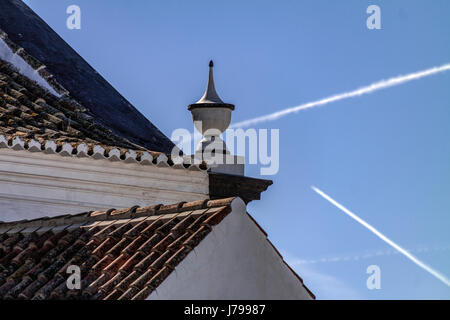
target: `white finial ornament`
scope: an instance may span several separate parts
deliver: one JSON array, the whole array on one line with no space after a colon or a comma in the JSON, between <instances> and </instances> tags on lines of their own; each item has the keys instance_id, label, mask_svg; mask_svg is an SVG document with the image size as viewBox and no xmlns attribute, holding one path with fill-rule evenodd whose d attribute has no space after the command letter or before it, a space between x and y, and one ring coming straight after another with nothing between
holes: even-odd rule
<instances>
[{"instance_id":1,"label":"white finial ornament","mask_svg":"<svg viewBox=\"0 0 450 320\"><path fill-rule=\"evenodd\" d=\"M234 105L222 102L215 89L213 74L213 61L211 60L209 64L209 74L208 85L202 98L195 103L188 106L188 110L191 112L195 127L204 137L196 148L196 156L200 154L203 160L208 157L205 154L207 150L209 154L229 154L223 141L220 136L229 126L231 119L231 113L234 109Z\"/></svg>"}]
</instances>

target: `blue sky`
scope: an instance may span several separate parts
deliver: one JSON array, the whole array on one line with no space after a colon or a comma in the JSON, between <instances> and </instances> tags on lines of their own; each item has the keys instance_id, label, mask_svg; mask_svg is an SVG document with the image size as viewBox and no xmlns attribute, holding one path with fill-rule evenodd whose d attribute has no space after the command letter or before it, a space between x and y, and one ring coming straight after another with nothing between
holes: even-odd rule
<instances>
[{"instance_id":1,"label":"blue sky","mask_svg":"<svg viewBox=\"0 0 450 320\"><path fill-rule=\"evenodd\" d=\"M185 1L27 0L28 4L83 57L138 109L168 136L177 128L193 129L187 106L201 97L206 83L208 60L214 58L216 87L222 99L236 105L232 120L237 122L357 88L379 80L444 64L450 62L450 1L351 1ZM393 240L448 277L450 273L450 73L447 72L360 97L293 114L272 122L262 123L254 128L280 128L280 171L270 178L275 182L262 196L262 200L249 203L249 211L269 234L270 238L319 299L348 298L377 299L450 299L450 288L399 254L389 254L390 247L311 190L310 186L315 185L370 223ZM82 30L66 29L66 7L72 4L80 5L82 15ZM366 289L366 268L374 263L381 268L381 290ZM381 30L368 30L366 9L371 3L381 7ZM246 175L259 177L259 166L247 166ZM349 258L333 262L320 262L320 258Z\"/></svg>"}]
</instances>

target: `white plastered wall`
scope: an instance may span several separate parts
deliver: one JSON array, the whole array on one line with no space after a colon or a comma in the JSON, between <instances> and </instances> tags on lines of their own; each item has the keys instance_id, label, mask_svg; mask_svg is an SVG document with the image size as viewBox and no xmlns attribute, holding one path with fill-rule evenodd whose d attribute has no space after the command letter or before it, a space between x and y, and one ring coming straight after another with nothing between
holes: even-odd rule
<instances>
[{"instance_id":1,"label":"white plastered wall","mask_svg":"<svg viewBox=\"0 0 450 320\"><path fill-rule=\"evenodd\" d=\"M193 201L208 198L209 188L208 176L206 172L147 165L128 163L121 161L97 160L90 158L64 157L58 154L46 154L42 152L31 152L24 150L14 150L6 148L0 148L0 221L11 221L95 210L114 208L125 208L137 205L141 206L157 204L169 204L181 201Z\"/></svg>"},{"instance_id":2,"label":"white plastered wall","mask_svg":"<svg viewBox=\"0 0 450 320\"><path fill-rule=\"evenodd\" d=\"M246 213L246 208L244 202L238 198L232 202L232 210L200 243L175 269L168 277L148 298L149 300L160 299L311 299L311 297L298 279L282 260L267 240L265 235L249 217Z\"/></svg>"}]
</instances>

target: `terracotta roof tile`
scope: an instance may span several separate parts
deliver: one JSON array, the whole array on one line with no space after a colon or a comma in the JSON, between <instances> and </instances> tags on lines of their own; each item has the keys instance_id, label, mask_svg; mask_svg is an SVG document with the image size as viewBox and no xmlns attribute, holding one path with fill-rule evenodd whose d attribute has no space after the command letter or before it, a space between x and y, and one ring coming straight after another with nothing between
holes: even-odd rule
<instances>
[{"instance_id":1,"label":"terracotta roof tile","mask_svg":"<svg viewBox=\"0 0 450 320\"><path fill-rule=\"evenodd\" d=\"M0 59L0 148L10 148L16 150L27 150L33 152L55 153L65 156L92 157L94 159L107 159L111 161L120 161L165 167L170 166L192 170L207 170L205 162L200 165L185 163L180 166L175 166L169 155L159 152L149 150L141 145L133 143L122 136L118 135L91 116L89 111L66 93L61 97L54 96L26 77L22 75L10 64Z\"/></svg>"},{"instance_id":2,"label":"terracotta roof tile","mask_svg":"<svg viewBox=\"0 0 450 320\"><path fill-rule=\"evenodd\" d=\"M87 212L75 215L64 215L55 217L0 223L0 299L103 299L108 300L145 299L209 233L231 210L230 205L234 198L205 200L163 206L139 207L118 210L114 209L96 212ZM80 266L82 280L80 290L68 290L66 283L68 276L66 272L70 265ZM272 243L267 239L280 258L295 275L311 296L316 298L303 283L302 279L288 266ZM261 230L267 238L267 235L252 217L248 215Z\"/></svg>"},{"instance_id":3,"label":"terracotta roof tile","mask_svg":"<svg viewBox=\"0 0 450 320\"><path fill-rule=\"evenodd\" d=\"M100 212L89 212L72 216L68 215L16 222L0 223L0 299L145 299L210 231L212 226L218 223L231 211L229 206L233 198L213 201L197 201L189 203L182 202L171 205L142 208L135 207L123 210L111 210ZM69 290L66 285L67 269L70 265L78 265L81 270L81 290ZM22 232L32 227L34 232Z\"/></svg>"},{"instance_id":4,"label":"terracotta roof tile","mask_svg":"<svg viewBox=\"0 0 450 320\"><path fill-rule=\"evenodd\" d=\"M141 150L146 149L114 134L111 130L96 122L86 113L87 109L66 95L61 98L50 94L35 83L19 73L7 62L0 59L0 133L8 135L19 136L26 138L33 138L38 141L53 140L61 147L66 142L77 145L83 143Z\"/></svg>"}]
</instances>

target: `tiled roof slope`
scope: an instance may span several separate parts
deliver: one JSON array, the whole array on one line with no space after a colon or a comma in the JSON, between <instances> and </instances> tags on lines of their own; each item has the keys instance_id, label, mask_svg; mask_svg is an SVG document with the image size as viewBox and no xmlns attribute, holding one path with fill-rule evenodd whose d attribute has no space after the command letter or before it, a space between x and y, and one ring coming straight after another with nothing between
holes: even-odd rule
<instances>
[{"instance_id":1,"label":"tiled roof slope","mask_svg":"<svg viewBox=\"0 0 450 320\"><path fill-rule=\"evenodd\" d=\"M49 26L21 0L0 0L0 29L6 33L9 40L15 44L14 51L28 62L53 85L61 86L70 93L70 95L90 111L92 116L98 121L118 135L150 150L167 153L171 151L173 144L160 130L145 117L128 101L118 92ZM108 55L105 51L99 54ZM52 75L49 80L48 74Z\"/></svg>"},{"instance_id":2,"label":"tiled roof slope","mask_svg":"<svg viewBox=\"0 0 450 320\"><path fill-rule=\"evenodd\" d=\"M121 210L112 209L107 211L86 213L4 223L0 224L0 299L103 299L107 300L126 299L145 299L172 271L175 267L231 210L230 204L233 198L214 200L204 200L187 203L183 202L166 206L137 207ZM67 269L71 265L80 266L82 278L80 290L69 290L66 285Z\"/></svg>"},{"instance_id":3,"label":"tiled roof slope","mask_svg":"<svg viewBox=\"0 0 450 320\"><path fill-rule=\"evenodd\" d=\"M0 60L0 133L9 136L19 136L24 139L34 139L40 142L51 139L57 143L84 143L92 145L97 144L107 146L144 150L144 148L116 135L110 130L98 123L86 113L86 109L71 98L59 98L47 92L35 83L19 73L7 62Z\"/></svg>"}]
</instances>

